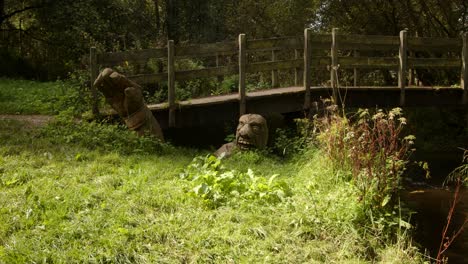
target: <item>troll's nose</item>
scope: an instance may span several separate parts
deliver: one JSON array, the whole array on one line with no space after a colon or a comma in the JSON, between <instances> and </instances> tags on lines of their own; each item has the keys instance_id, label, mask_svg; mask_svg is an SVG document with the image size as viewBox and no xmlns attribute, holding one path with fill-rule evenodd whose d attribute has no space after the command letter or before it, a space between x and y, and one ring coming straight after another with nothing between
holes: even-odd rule
<instances>
[{"instance_id":1,"label":"troll's nose","mask_svg":"<svg viewBox=\"0 0 468 264\"><path fill-rule=\"evenodd\" d=\"M250 134L249 132L251 131L250 126L249 124L244 124L246 125L242 126L239 132L240 135L245 138L250 138Z\"/></svg>"}]
</instances>

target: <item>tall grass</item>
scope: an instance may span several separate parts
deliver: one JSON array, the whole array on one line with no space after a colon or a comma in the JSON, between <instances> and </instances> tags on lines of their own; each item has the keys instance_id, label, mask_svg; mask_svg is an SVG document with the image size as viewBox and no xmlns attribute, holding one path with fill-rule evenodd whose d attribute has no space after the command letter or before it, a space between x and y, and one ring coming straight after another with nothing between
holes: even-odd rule
<instances>
[{"instance_id":1,"label":"tall grass","mask_svg":"<svg viewBox=\"0 0 468 264\"><path fill-rule=\"evenodd\" d=\"M374 232L363 203L359 201L360 190L347 177L348 171L334 169L331 162L322 150L311 148L300 158L286 161L268 154L253 152L240 153L220 162L224 168L221 173L239 172L240 186L249 190L237 200L211 207L205 206L202 198L193 195L194 182L178 176L191 162L194 156L207 155L205 151L170 147L154 149L145 147L139 151L127 151L127 147L120 148L117 140L130 145L135 144L130 134L118 127L101 124L54 124L42 131L31 130L18 122L0 120L0 262L5 263L254 263L370 263L384 261L393 255L396 263L419 263L423 261L414 248L403 243L399 244L386 240L384 235ZM287 198L256 202L264 191L267 196L282 194L277 186L288 186ZM271 175L276 175L272 183L279 182L285 185L271 185L269 189L264 189ZM229 200L234 195L222 187L222 191ZM210 173L209 165L203 173ZM93 136L99 139L88 141Z\"/></svg>"},{"instance_id":2,"label":"tall grass","mask_svg":"<svg viewBox=\"0 0 468 264\"><path fill-rule=\"evenodd\" d=\"M148 137L140 137L119 126L96 122L72 121L73 114L81 106L77 87L68 87L62 82L40 84L32 82L3 80L0 95L3 113L52 114L62 112L48 127L32 128L17 121L0 120L0 263L259 263L422 263L424 259L411 244L407 231L408 224L404 220L393 195L398 188L411 140L400 140L402 121L398 113L387 115L382 113L374 118L364 111L355 124L335 114L320 120L319 146L310 143L315 141L311 124L303 120L298 123L303 137L293 137L284 132L275 146L290 157L300 150L301 155L288 159L263 152L241 152L225 160L209 158L207 151L173 147Z\"/></svg>"}]
</instances>

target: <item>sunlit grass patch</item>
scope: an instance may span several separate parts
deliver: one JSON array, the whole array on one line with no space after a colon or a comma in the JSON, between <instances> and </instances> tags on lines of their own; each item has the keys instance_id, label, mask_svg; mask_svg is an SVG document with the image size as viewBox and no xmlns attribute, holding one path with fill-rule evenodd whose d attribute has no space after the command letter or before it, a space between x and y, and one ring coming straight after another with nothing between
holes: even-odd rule
<instances>
[{"instance_id":1,"label":"sunlit grass patch","mask_svg":"<svg viewBox=\"0 0 468 264\"><path fill-rule=\"evenodd\" d=\"M348 172L335 169L319 150L313 149L303 153L301 158L285 160L267 153L257 152L240 153L221 161L225 172L236 171L246 174L251 169L254 178L275 176L274 181L283 181L291 190L287 199L272 203L258 202L254 199L240 199L234 203L222 203L215 207L207 207L199 197L193 196L187 191L193 188L191 181L178 177L196 156L207 156L205 151L166 146L159 148L143 148L139 151L131 151L132 146L142 146L130 133L116 126L94 123L57 123L41 130L26 129L20 122L0 121L0 242L0 262L9 263L40 262L67 263L179 263L183 262L202 263L367 263L386 260L392 256L417 263L422 261L406 246L397 246L372 228L357 189L349 180ZM90 135L97 137L92 142L101 141L99 146L86 141ZM156 143L148 139L140 139L148 143ZM72 132L73 140L66 140Z\"/></svg>"},{"instance_id":2,"label":"sunlit grass patch","mask_svg":"<svg viewBox=\"0 0 468 264\"><path fill-rule=\"evenodd\" d=\"M65 105L70 106L68 101L79 91L70 83L61 81L51 82L40 82L25 80L17 80L0 78L0 112L3 114L55 114L65 109Z\"/></svg>"}]
</instances>

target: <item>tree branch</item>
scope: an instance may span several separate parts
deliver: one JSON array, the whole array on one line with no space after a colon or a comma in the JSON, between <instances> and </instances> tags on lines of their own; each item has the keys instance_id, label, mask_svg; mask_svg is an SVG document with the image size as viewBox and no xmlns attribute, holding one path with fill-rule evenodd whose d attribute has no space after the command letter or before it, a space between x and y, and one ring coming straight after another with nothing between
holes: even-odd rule
<instances>
[{"instance_id":1,"label":"tree branch","mask_svg":"<svg viewBox=\"0 0 468 264\"><path fill-rule=\"evenodd\" d=\"M25 7L24 8L13 11L7 14L2 14L4 15L0 16L0 25L5 21L10 18L18 14L32 9L36 9L41 8L45 6L45 4L40 4L42 5L37 5Z\"/></svg>"}]
</instances>

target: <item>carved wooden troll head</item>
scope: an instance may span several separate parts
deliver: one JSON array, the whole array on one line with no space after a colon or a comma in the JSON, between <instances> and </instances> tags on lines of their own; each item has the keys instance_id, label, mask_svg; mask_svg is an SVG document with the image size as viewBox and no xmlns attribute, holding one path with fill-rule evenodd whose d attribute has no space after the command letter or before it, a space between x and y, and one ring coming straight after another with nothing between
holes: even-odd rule
<instances>
[{"instance_id":1,"label":"carved wooden troll head","mask_svg":"<svg viewBox=\"0 0 468 264\"><path fill-rule=\"evenodd\" d=\"M95 81L94 84L104 95L108 103L124 120L129 129L135 131L138 135L143 135L148 133L155 136L163 141L164 137L160 126L150 110L148 108L143 98L141 87L121 74L109 68L105 68L99 75Z\"/></svg>"},{"instance_id":2,"label":"carved wooden troll head","mask_svg":"<svg viewBox=\"0 0 468 264\"><path fill-rule=\"evenodd\" d=\"M235 143L238 148L242 150L251 149L256 148L261 149L266 147L268 140L268 130L267 123L264 117L260 115L256 114L245 114L240 117L236 132L236 139Z\"/></svg>"}]
</instances>

